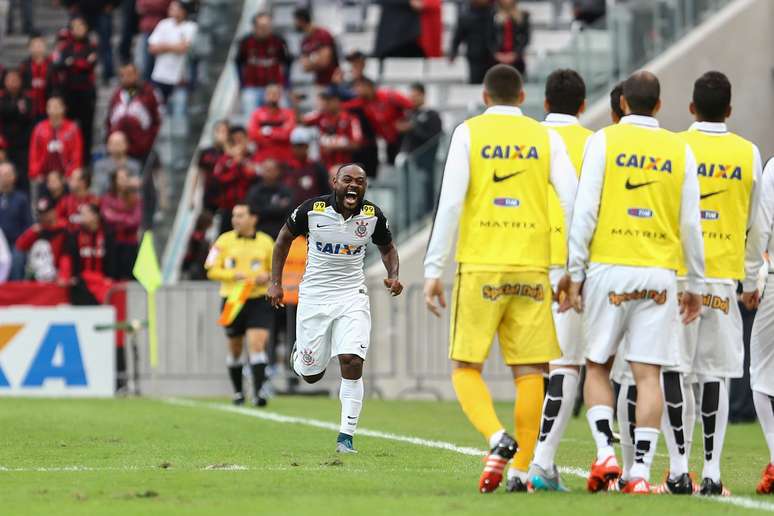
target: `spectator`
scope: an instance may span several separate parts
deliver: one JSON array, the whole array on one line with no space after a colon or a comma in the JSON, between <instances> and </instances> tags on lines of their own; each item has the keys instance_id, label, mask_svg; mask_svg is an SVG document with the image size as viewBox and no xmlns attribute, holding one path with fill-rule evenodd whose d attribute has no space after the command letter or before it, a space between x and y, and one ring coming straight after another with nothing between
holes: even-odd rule
<instances>
[{"instance_id":1,"label":"spectator","mask_svg":"<svg viewBox=\"0 0 774 516\"><path fill-rule=\"evenodd\" d=\"M221 157L225 154L228 143L229 135L229 126L227 120L220 120L213 126L213 142L211 146L205 148L200 151L198 164L199 174L196 180L203 185L203 205L206 210L213 214L217 211L217 200L219 192L219 185L214 176L214 170L217 163Z\"/></svg>"},{"instance_id":2,"label":"spectator","mask_svg":"<svg viewBox=\"0 0 774 516\"><path fill-rule=\"evenodd\" d=\"M348 54L345 59L348 64L347 70L338 69L334 75L333 82L338 87L342 100L350 100L355 97L354 90L354 83L359 79L365 75L366 59L366 55L362 52L357 50Z\"/></svg>"},{"instance_id":3,"label":"spectator","mask_svg":"<svg viewBox=\"0 0 774 516\"><path fill-rule=\"evenodd\" d=\"M327 170L340 163L353 163L353 152L360 146L362 139L362 130L358 119L353 115L342 109L338 91L330 89L319 93L319 99L320 109L307 115L303 119L304 124L317 127L319 135L320 158Z\"/></svg>"},{"instance_id":4,"label":"spectator","mask_svg":"<svg viewBox=\"0 0 774 516\"><path fill-rule=\"evenodd\" d=\"M120 0L67 0L63 2L70 10L72 14L82 16L90 28L98 34L99 58L103 83L107 84L114 75L112 41L113 19L112 14L114 9L120 4Z\"/></svg>"},{"instance_id":5,"label":"spectator","mask_svg":"<svg viewBox=\"0 0 774 516\"><path fill-rule=\"evenodd\" d=\"M278 161L272 159L268 159L261 164L261 180L249 189L246 199L251 211L258 214L257 230L263 232L276 239L289 214L295 206L292 204L294 196L292 190L282 183L282 170Z\"/></svg>"},{"instance_id":6,"label":"spectator","mask_svg":"<svg viewBox=\"0 0 774 516\"><path fill-rule=\"evenodd\" d=\"M51 170L46 174L44 183L40 193L40 197L45 197L56 207L61 200L68 194L68 190L62 172L58 170Z\"/></svg>"},{"instance_id":7,"label":"spectator","mask_svg":"<svg viewBox=\"0 0 774 516\"><path fill-rule=\"evenodd\" d=\"M314 73L316 85L329 85L338 66L338 59L336 49L336 43L332 35L326 30L311 23L310 11L305 8L299 8L294 11L294 22L296 30L304 34L301 44L301 60L302 66L305 71Z\"/></svg>"},{"instance_id":8,"label":"spectator","mask_svg":"<svg viewBox=\"0 0 774 516\"><path fill-rule=\"evenodd\" d=\"M23 88L32 101L32 111L36 123L46 117L46 101L55 86L55 75L52 59L48 54L46 39L42 36L37 34L30 37L28 45L29 57L20 64L19 69L22 76Z\"/></svg>"},{"instance_id":9,"label":"spectator","mask_svg":"<svg viewBox=\"0 0 774 516\"><path fill-rule=\"evenodd\" d=\"M435 180L435 162L438 149L438 137L442 131L442 123L438 113L434 110L425 107L425 87L420 83L413 83L410 88L410 97L413 107L408 120L398 122L398 128L403 134L403 139L401 151L407 154L412 162L413 166L407 169L411 177L407 178L409 187L409 198L413 200L412 204L412 212L417 215L423 215L421 207L425 207L425 212L432 210L435 202L434 188Z\"/></svg>"},{"instance_id":10,"label":"spectator","mask_svg":"<svg viewBox=\"0 0 774 516\"><path fill-rule=\"evenodd\" d=\"M138 33L139 25L139 16L136 7L136 0L121 0L121 33L118 51L120 60L123 64L130 62L134 36Z\"/></svg>"},{"instance_id":11,"label":"spectator","mask_svg":"<svg viewBox=\"0 0 774 516\"><path fill-rule=\"evenodd\" d=\"M12 262L10 277L13 280L21 279L24 271L24 254L15 250L15 244L19 236L33 224L29 198L25 193L15 188L16 177L15 168L11 162L0 163L0 227L11 250Z\"/></svg>"},{"instance_id":12,"label":"spectator","mask_svg":"<svg viewBox=\"0 0 774 516\"><path fill-rule=\"evenodd\" d=\"M31 0L11 0L10 4L10 8L8 12L7 25L7 33L11 34L15 32L14 19L14 10L19 9L23 34L32 35L35 31L33 19L34 19L34 2ZM6 20L1 21L6 22Z\"/></svg>"},{"instance_id":13,"label":"spectator","mask_svg":"<svg viewBox=\"0 0 774 516\"><path fill-rule=\"evenodd\" d=\"M140 52L142 76L145 81L150 81L152 72L155 65L155 59L149 50L148 39L160 21L167 17L168 11L172 0L136 0L136 9L139 19L139 29L141 33L141 52Z\"/></svg>"},{"instance_id":14,"label":"spectator","mask_svg":"<svg viewBox=\"0 0 774 516\"><path fill-rule=\"evenodd\" d=\"M144 163L152 150L161 122L158 101L152 86L146 82L140 80L138 70L134 64L129 63L122 66L119 71L120 87L114 92L109 104L107 120L107 134L111 134L117 131L122 131L126 136L129 143L128 155Z\"/></svg>"},{"instance_id":15,"label":"spectator","mask_svg":"<svg viewBox=\"0 0 774 516\"><path fill-rule=\"evenodd\" d=\"M111 231L102 224L98 205L93 204L83 204L79 209L78 218L80 222L71 232L68 238L66 252L62 260L60 275L68 283L72 285L70 292L71 303L75 305L93 305L100 304L104 300L109 284L106 280L115 276L116 272L117 251L114 237Z\"/></svg>"},{"instance_id":16,"label":"spectator","mask_svg":"<svg viewBox=\"0 0 774 516\"><path fill-rule=\"evenodd\" d=\"M255 109L263 104L264 90L270 84L286 85L286 74L291 62L291 57L285 39L273 32L271 15L265 13L258 13L253 19L253 32L240 39L237 55L235 60L240 81L242 109L242 114L249 115Z\"/></svg>"},{"instance_id":17,"label":"spectator","mask_svg":"<svg viewBox=\"0 0 774 516\"><path fill-rule=\"evenodd\" d=\"M128 152L129 146L126 135L121 131L114 131L108 138L106 148L107 152L106 156L96 161L93 166L93 181L96 192L100 195L104 194L108 191L111 175L119 168L123 168L127 170L132 177L140 177L142 170L140 162L129 156Z\"/></svg>"},{"instance_id":18,"label":"spectator","mask_svg":"<svg viewBox=\"0 0 774 516\"><path fill-rule=\"evenodd\" d=\"M248 159L247 142L244 136L244 129L240 127L231 127L229 137L229 144L225 154L220 158L215 167L213 177L219 186L219 192L217 203L220 220L219 234L232 230L231 221L231 211L236 204L244 200L250 186L257 179L254 166Z\"/></svg>"},{"instance_id":19,"label":"spectator","mask_svg":"<svg viewBox=\"0 0 774 516\"><path fill-rule=\"evenodd\" d=\"M518 0L497 0L497 9L494 19L494 26L492 48L497 63L513 66L523 75L526 73L525 52L530 40L531 30L529 13L520 9L518 5Z\"/></svg>"},{"instance_id":20,"label":"spectator","mask_svg":"<svg viewBox=\"0 0 774 516\"><path fill-rule=\"evenodd\" d=\"M198 217L191 236L186 253L183 260L182 269L185 279L199 281L207 279L204 265L212 243L207 239L206 234L213 223L212 213L208 211L204 211Z\"/></svg>"},{"instance_id":21,"label":"spectator","mask_svg":"<svg viewBox=\"0 0 774 516\"><path fill-rule=\"evenodd\" d=\"M31 271L33 278L38 281L51 282L56 280L66 248L67 232L65 223L57 219L54 207L49 200L44 197L37 200L36 209L38 222L29 227L26 231L19 236L15 243L17 251L28 254L28 267Z\"/></svg>"},{"instance_id":22,"label":"spectator","mask_svg":"<svg viewBox=\"0 0 774 516\"><path fill-rule=\"evenodd\" d=\"M420 29L419 44L423 51L425 57L430 58L437 58L443 56L442 47L443 24L442 21L442 4L441 0L423 0L419 11L420 15Z\"/></svg>"},{"instance_id":23,"label":"spectator","mask_svg":"<svg viewBox=\"0 0 774 516\"><path fill-rule=\"evenodd\" d=\"M115 278L123 280L133 279L132 270L139 246L138 234L142 217L141 204L139 193L140 182L138 178L133 178L125 168L120 168L113 173L109 192L101 200L101 214L104 222L115 234L116 250Z\"/></svg>"},{"instance_id":24,"label":"spectator","mask_svg":"<svg viewBox=\"0 0 774 516\"><path fill-rule=\"evenodd\" d=\"M398 123L407 117L408 111L413 108L412 101L399 92L383 88L377 89L375 83L367 77L361 77L355 84L355 92L357 97L345 105L346 109L361 108L377 135L385 140L387 144L387 158L389 163L393 165L395 157L400 149L401 135L398 129Z\"/></svg>"},{"instance_id":25,"label":"spectator","mask_svg":"<svg viewBox=\"0 0 774 516\"><path fill-rule=\"evenodd\" d=\"M8 146L7 142L2 134L1 130L0 132L0 163L4 163L4 162L8 161L7 150Z\"/></svg>"},{"instance_id":26,"label":"spectator","mask_svg":"<svg viewBox=\"0 0 774 516\"><path fill-rule=\"evenodd\" d=\"M293 130L290 137L292 157L287 163L287 170L283 178L284 184L294 192L293 206L297 206L308 199L330 193L330 187L327 170L322 164L309 158L309 146L313 139L310 129L298 127Z\"/></svg>"},{"instance_id":27,"label":"spectator","mask_svg":"<svg viewBox=\"0 0 774 516\"><path fill-rule=\"evenodd\" d=\"M17 185L21 190L29 191L29 183L27 174L30 137L31 131L34 124L34 118L32 100L22 91L22 81L20 73L15 70L10 70L5 74L4 83L5 89L0 92L0 128L7 143L7 151L8 159L13 162L19 174Z\"/></svg>"},{"instance_id":28,"label":"spectator","mask_svg":"<svg viewBox=\"0 0 774 516\"><path fill-rule=\"evenodd\" d=\"M48 118L38 123L35 127L32 134L29 153L29 179L34 183L42 181L46 174L53 169L63 171L67 177L76 169L83 166L82 154L83 148L81 132L76 124L65 117L65 104L63 98L56 96L51 96L47 102L47 110Z\"/></svg>"},{"instance_id":29,"label":"spectator","mask_svg":"<svg viewBox=\"0 0 774 516\"><path fill-rule=\"evenodd\" d=\"M277 84L268 85L265 92L265 105L258 108L253 112L248 125L248 135L250 139L256 146L255 161L259 162L269 158L285 161L290 158L290 135L296 124L296 116L294 110L280 107L280 102L282 98L282 87Z\"/></svg>"},{"instance_id":30,"label":"spectator","mask_svg":"<svg viewBox=\"0 0 774 516\"><path fill-rule=\"evenodd\" d=\"M80 210L83 205L89 204L98 205L100 200L90 192L91 182L91 177L89 173L82 169L76 169L68 179L69 193L59 200L56 206L56 213L58 218L66 223L68 230L72 231L76 229L81 222L80 217Z\"/></svg>"},{"instance_id":31,"label":"spectator","mask_svg":"<svg viewBox=\"0 0 774 516\"><path fill-rule=\"evenodd\" d=\"M187 56L197 31L197 24L187 20L187 8L180 0L173 0L169 5L169 17L160 21L148 39L149 51L156 59L151 77L154 84L161 93L163 101L166 104L179 85L183 83Z\"/></svg>"},{"instance_id":32,"label":"spectator","mask_svg":"<svg viewBox=\"0 0 774 516\"><path fill-rule=\"evenodd\" d=\"M468 6L460 12L455 29L449 54L451 62L457 58L460 45L464 44L466 48L466 57L469 67L469 83L474 84L479 84L483 82L484 75L496 62L491 48L490 39L493 29L494 9L490 0L469 0Z\"/></svg>"},{"instance_id":33,"label":"spectator","mask_svg":"<svg viewBox=\"0 0 774 516\"><path fill-rule=\"evenodd\" d=\"M575 20L582 23L589 26L606 15L606 0L572 0L573 15Z\"/></svg>"},{"instance_id":34,"label":"spectator","mask_svg":"<svg viewBox=\"0 0 774 516\"><path fill-rule=\"evenodd\" d=\"M420 19L420 12L423 8L424 0L376 0L376 4L381 5L381 12L376 37L374 54L381 59L390 57L413 58L420 58L425 56L419 42L421 26Z\"/></svg>"},{"instance_id":35,"label":"spectator","mask_svg":"<svg viewBox=\"0 0 774 516\"><path fill-rule=\"evenodd\" d=\"M85 164L90 164L93 132L93 123L96 107L96 88L95 69L97 61L96 45L89 37L89 28L84 18L77 16L70 21L70 36L60 44L54 54L54 63L61 72L61 90L67 109L68 116L77 122L82 136L82 154Z\"/></svg>"},{"instance_id":36,"label":"spectator","mask_svg":"<svg viewBox=\"0 0 774 516\"><path fill-rule=\"evenodd\" d=\"M0 284L9 280L12 264L12 256L10 248L1 228L0 231Z\"/></svg>"}]
</instances>

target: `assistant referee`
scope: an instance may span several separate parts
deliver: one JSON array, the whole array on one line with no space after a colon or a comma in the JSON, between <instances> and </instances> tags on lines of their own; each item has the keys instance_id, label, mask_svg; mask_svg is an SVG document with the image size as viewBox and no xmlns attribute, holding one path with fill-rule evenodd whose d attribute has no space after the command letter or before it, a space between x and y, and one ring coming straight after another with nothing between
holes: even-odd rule
<instances>
[{"instance_id":1,"label":"assistant referee","mask_svg":"<svg viewBox=\"0 0 774 516\"><path fill-rule=\"evenodd\" d=\"M225 328L229 351L226 357L226 363L234 390L234 405L244 405L242 365L243 337L247 335L248 358L253 379L253 403L257 406L265 406L268 402L261 395L261 388L264 382L267 362L266 346L274 315L273 310L265 296L270 275L273 244L272 238L266 234L256 230L258 215L245 203L239 203L232 209L232 220L233 230L223 233L216 241L209 253L205 265L209 279L221 282L220 293L224 306L229 295L244 282L253 284L249 297L233 321Z\"/></svg>"}]
</instances>

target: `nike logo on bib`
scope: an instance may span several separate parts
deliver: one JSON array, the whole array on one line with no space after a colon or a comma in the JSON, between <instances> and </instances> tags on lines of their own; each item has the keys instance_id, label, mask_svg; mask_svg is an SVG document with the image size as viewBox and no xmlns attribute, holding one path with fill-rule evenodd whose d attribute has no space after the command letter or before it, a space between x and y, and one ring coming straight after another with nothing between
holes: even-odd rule
<instances>
[{"instance_id":1,"label":"nike logo on bib","mask_svg":"<svg viewBox=\"0 0 774 516\"><path fill-rule=\"evenodd\" d=\"M720 191L712 192L705 194L701 194L700 197L701 200L711 197L718 194L726 192L728 190L722 190Z\"/></svg>"},{"instance_id":2,"label":"nike logo on bib","mask_svg":"<svg viewBox=\"0 0 774 516\"><path fill-rule=\"evenodd\" d=\"M629 178L627 178L627 180L625 184L625 188L628 190L632 190L646 186L650 185L651 184L659 182L657 181L650 181L642 183L631 183Z\"/></svg>"},{"instance_id":3,"label":"nike logo on bib","mask_svg":"<svg viewBox=\"0 0 774 516\"><path fill-rule=\"evenodd\" d=\"M494 182L501 182L511 178L524 172L525 172L525 170L521 170L521 171L514 172L510 174L502 176L498 176L496 171L493 172L493 176L492 178Z\"/></svg>"},{"instance_id":4,"label":"nike logo on bib","mask_svg":"<svg viewBox=\"0 0 774 516\"><path fill-rule=\"evenodd\" d=\"M334 226L338 225L336 224L328 224L322 225L318 223L317 226L317 228L322 228Z\"/></svg>"}]
</instances>

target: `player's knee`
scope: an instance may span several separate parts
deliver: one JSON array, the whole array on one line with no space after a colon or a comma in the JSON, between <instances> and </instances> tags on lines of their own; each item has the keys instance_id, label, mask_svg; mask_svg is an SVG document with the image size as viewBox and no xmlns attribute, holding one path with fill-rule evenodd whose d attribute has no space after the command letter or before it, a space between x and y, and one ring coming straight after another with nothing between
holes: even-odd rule
<instances>
[{"instance_id":1,"label":"player's knee","mask_svg":"<svg viewBox=\"0 0 774 516\"><path fill-rule=\"evenodd\" d=\"M362 374L363 365L364 361L362 357L352 354L340 355L339 360L341 367L342 376L348 379L358 379Z\"/></svg>"},{"instance_id":2,"label":"player's knee","mask_svg":"<svg viewBox=\"0 0 774 516\"><path fill-rule=\"evenodd\" d=\"M309 384L313 384L319 381L324 377L325 371L315 375L306 376L302 376L303 380L307 383Z\"/></svg>"}]
</instances>

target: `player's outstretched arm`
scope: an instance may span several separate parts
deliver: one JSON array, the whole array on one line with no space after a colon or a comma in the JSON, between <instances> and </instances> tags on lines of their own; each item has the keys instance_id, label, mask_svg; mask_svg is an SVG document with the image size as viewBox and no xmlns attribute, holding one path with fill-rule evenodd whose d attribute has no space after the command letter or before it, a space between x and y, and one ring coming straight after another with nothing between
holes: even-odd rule
<instances>
[{"instance_id":1,"label":"player's outstretched arm","mask_svg":"<svg viewBox=\"0 0 774 516\"><path fill-rule=\"evenodd\" d=\"M272 258L272 267L270 284L266 296L274 308L284 306L282 302L284 295L282 287L282 276L285 263L295 236L291 232L286 223L280 231L274 246Z\"/></svg>"},{"instance_id":2,"label":"player's outstretched arm","mask_svg":"<svg viewBox=\"0 0 774 516\"><path fill-rule=\"evenodd\" d=\"M388 243L390 244L377 246L380 252L382 260L387 272L388 276L384 281L385 286L390 292L392 296L397 296L402 292L403 286L399 280L399 258L397 250L393 242Z\"/></svg>"}]
</instances>

